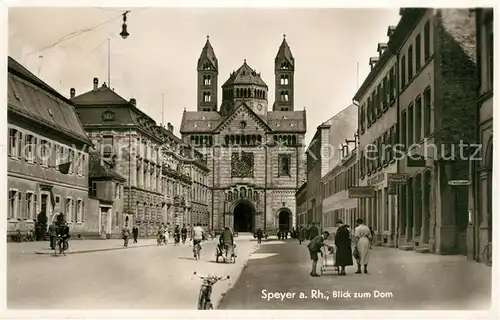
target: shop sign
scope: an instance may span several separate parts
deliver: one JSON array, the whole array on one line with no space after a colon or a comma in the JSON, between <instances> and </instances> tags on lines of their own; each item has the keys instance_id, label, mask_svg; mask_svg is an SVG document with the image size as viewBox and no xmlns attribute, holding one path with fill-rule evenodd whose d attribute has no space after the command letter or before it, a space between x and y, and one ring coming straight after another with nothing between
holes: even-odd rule
<instances>
[{"instance_id":1,"label":"shop sign","mask_svg":"<svg viewBox=\"0 0 500 320\"><path fill-rule=\"evenodd\" d=\"M349 198L373 198L375 195L375 188L371 186L366 186L368 187L349 187L348 192Z\"/></svg>"}]
</instances>

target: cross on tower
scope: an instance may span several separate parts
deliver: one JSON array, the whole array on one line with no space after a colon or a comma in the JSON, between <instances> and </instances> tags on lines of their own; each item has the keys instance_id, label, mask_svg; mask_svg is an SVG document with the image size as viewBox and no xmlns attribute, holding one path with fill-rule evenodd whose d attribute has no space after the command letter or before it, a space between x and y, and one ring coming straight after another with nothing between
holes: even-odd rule
<instances>
[{"instance_id":1,"label":"cross on tower","mask_svg":"<svg viewBox=\"0 0 500 320\"><path fill-rule=\"evenodd\" d=\"M207 41L208 41L210 37L208 34L207 37L206 35Z\"/></svg>"},{"instance_id":2,"label":"cross on tower","mask_svg":"<svg viewBox=\"0 0 500 320\"><path fill-rule=\"evenodd\" d=\"M286 34L283 34L283 38L286 39Z\"/></svg>"}]
</instances>

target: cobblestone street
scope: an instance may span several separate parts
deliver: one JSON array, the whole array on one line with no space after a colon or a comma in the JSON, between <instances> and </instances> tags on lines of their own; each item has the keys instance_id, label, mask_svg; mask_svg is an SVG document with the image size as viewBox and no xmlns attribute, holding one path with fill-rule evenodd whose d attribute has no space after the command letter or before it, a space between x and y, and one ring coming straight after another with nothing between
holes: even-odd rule
<instances>
[{"instance_id":1,"label":"cobblestone street","mask_svg":"<svg viewBox=\"0 0 500 320\"><path fill-rule=\"evenodd\" d=\"M291 240L283 242L269 242L261 246L252 257L236 284L225 296L220 306L221 309L305 309L312 310L335 309L410 309L418 310L441 309L488 309L491 297L491 268L479 263L466 261L464 256L443 256L428 254L421 254L389 248L377 247L372 251L368 274L355 274L355 267L347 267L347 276L339 276L330 271L318 278L309 277L311 263L306 245ZM320 298L321 294L314 298L312 290L323 293L326 298ZM347 295L343 298L332 298L335 291L340 295ZM280 293L285 295L270 298L269 293ZM375 291L378 291L387 298L375 297ZM300 300L300 291L308 297ZM361 294L360 298L354 298L354 293ZM460 287L455 284L461 282Z\"/></svg>"},{"instance_id":2,"label":"cobblestone street","mask_svg":"<svg viewBox=\"0 0 500 320\"><path fill-rule=\"evenodd\" d=\"M251 252L254 250L256 242L242 239L237 241L238 249L238 259L236 264L215 264L215 241L204 242L200 261L193 260L191 247L186 244L175 247L171 244L160 247L152 246L140 248L131 248L127 250L117 250L86 253L55 257L51 255L34 254L45 243L8 243L7 248L8 253L7 266L7 308L12 309L87 309L90 305L94 309L142 309L146 308L167 309L196 309L200 280L192 277L194 270L203 275L209 273L220 275L229 274L232 279L236 279ZM215 284L212 297L215 303L235 280ZM113 247L119 244L119 240L91 240L95 247ZM74 241L70 243L71 248L90 246L89 241ZM140 240L139 244L151 244L154 240Z\"/></svg>"}]
</instances>

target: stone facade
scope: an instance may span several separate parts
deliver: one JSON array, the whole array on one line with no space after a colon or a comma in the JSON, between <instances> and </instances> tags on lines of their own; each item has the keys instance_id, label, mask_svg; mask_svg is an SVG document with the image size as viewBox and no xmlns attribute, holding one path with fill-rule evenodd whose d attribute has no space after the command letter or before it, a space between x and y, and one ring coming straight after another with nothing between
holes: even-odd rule
<instances>
[{"instance_id":1,"label":"stone facade","mask_svg":"<svg viewBox=\"0 0 500 320\"><path fill-rule=\"evenodd\" d=\"M89 210L88 185L88 147L91 143L85 134L69 101L35 76L9 56L8 61L8 130L9 134L7 179L8 193L7 236L9 240L18 233L26 234L28 230L35 230L35 220L41 221L45 216L49 225L59 212L64 212L72 234L82 234L97 233L91 222L96 215Z\"/></svg>"},{"instance_id":2,"label":"stone facade","mask_svg":"<svg viewBox=\"0 0 500 320\"><path fill-rule=\"evenodd\" d=\"M296 212L297 216L296 221L297 229L301 228L301 227L305 228L307 225L307 207L308 203L307 198L307 182L306 180L300 187L297 191L295 196L296 200Z\"/></svg>"},{"instance_id":3,"label":"stone facade","mask_svg":"<svg viewBox=\"0 0 500 320\"><path fill-rule=\"evenodd\" d=\"M203 107L211 98L207 98L207 90L212 88L212 82L199 82L198 98L204 100L199 103L198 111L185 111L182 119L181 132L184 143L190 145L203 154L207 162L207 167L211 172L207 180L209 188L207 196L211 213L209 224L210 229L218 229L228 226L237 231L254 231L260 228L271 234L275 233L279 228L289 230L295 225L295 192L305 179L305 169L303 164L304 142L306 127L305 111L293 111L293 82L290 78L294 71L295 63L287 43L284 39L276 58L276 76L282 90L277 92L276 102L272 111L268 111L268 94L267 86L259 74L245 62L238 70L232 73L222 87L222 101L220 110L213 110L209 107ZM218 63L208 39L198 62L198 78L201 79L209 73L213 82L217 74ZM288 81L284 76L286 72Z\"/></svg>"},{"instance_id":4,"label":"stone facade","mask_svg":"<svg viewBox=\"0 0 500 320\"><path fill-rule=\"evenodd\" d=\"M476 20L477 60L479 72L479 89L476 134L476 142L480 147L479 152L471 162L472 183L469 188L469 210L471 211L469 224L467 249L469 258L480 261L490 258L484 253L485 247L492 242L492 226L493 196L492 192L493 168L493 62L493 9L476 9Z\"/></svg>"}]
</instances>

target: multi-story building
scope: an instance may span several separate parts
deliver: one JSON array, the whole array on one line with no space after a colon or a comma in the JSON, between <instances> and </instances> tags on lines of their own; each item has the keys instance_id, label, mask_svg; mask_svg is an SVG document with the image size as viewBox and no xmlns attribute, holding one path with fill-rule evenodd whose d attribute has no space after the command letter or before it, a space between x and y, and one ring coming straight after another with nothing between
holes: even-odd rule
<instances>
[{"instance_id":1,"label":"multi-story building","mask_svg":"<svg viewBox=\"0 0 500 320\"><path fill-rule=\"evenodd\" d=\"M356 105L352 104L319 126L306 151L307 167L307 176L308 186L306 191L308 204L306 224L310 225L314 223L321 226L323 219L322 209L323 207L323 195L321 191L321 179L342 160L342 156L341 147L350 136L356 131L357 123L357 109Z\"/></svg>"},{"instance_id":2,"label":"multi-story building","mask_svg":"<svg viewBox=\"0 0 500 320\"><path fill-rule=\"evenodd\" d=\"M97 77L93 81L94 86L92 90L75 97L75 88L71 89L70 94L84 128L88 135L103 157L111 162L115 171L120 175L127 179L123 193L124 199L123 212L132 225L138 226L140 236L154 236L159 223L174 223L168 219L169 213L175 211L174 215L180 215L187 220L188 209L190 205L186 198L190 193L187 186L191 180L186 171L180 165L174 168L170 168L165 164L163 154L165 150L170 150L177 154L181 153L181 145L179 139L174 138L172 131L156 125L154 120L137 108L135 99L126 100L116 93L104 83L99 87ZM172 193L166 193L165 188L169 180L172 184Z\"/></svg>"},{"instance_id":3,"label":"multi-story building","mask_svg":"<svg viewBox=\"0 0 500 320\"><path fill-rule=\"evenodd\" d=\"M222 86L222 105L218 108L217 91L218 61L208 38L197 64L198 78L198 111L185 111L182 118L181 131L183 141L202 153L207 160L207 165L211 172L208 179L209 190L208 195L211 215L209 225L213 229L229 226L240 232L253 231L259 228L270 233L275 232L278 228L291 230L295 223L295 193L305 178L305 170L302 159L304 151L304 137L306 130L306 111L294 111L294 85L295 61L285 38L275 59L275 100L272 111L268 111L268 88L258 72L250 67L245 60L242 66L230 74L229 78Z\"/></svg>"},{"instance_id":4,"label":"multi-story building","mask_svg":"<svg viewBox=\"0 0 500 320\"><path fill-rule=\"evenodd\" d=\"M400 10L401 18L388 43L388 49L397 59L398 78L396 87L399 124L398 129L399 141L403 147L398 150L398 157L405 155L398 163L398 172L406 174L408 178L406 184L399 188L399 246L403 249L414 249L421 252L431 251L437 253L466 253L466 238L468 221L467 188L452 185L449 180L463 180L468 178L469 165L462 152L463 145L473 143L475 126L474 121L477 101L476 40L475 15L473 11L466 9L447 9L408 8Z\"/></svg>"},{"instance_id":5,"label":"multi-story building","mask_svg":"<svg viewBox=\"0 0 500 320\"><path fill-rule=\"evenodd\" d=\"M296 201L296 216L297 214L296 223L297 229L304 227L304 229L307 225L307 203L308 205L307 196L307 181L300 186L295 195Z\"/></svg>"},{"instance_id":6,"label":"multi-story building","mask_svg":"<svg viewBox=\"0 0 500 320\"><path fill-rule=\"evenodd\" d=\"M372 197L359 199L359 216L375 231L375 242L389 246L396 245L397 229L397 221L396 214L397 200L396 189L393 181L397 172L397 166L393 148L397 142L397 122L398 118L397 105L397 58L388 48L387 43L379 43L377 47L378 55L369 59L371 71L353 98L358 104L359 118L358 116L359 146L358 154L359 162L359 186L376 189ZM389 26L387 35L391 37L396 27Z\"/></svg>"},{"instance_id":7,"label":"multi-story building","mask_svg":"<svg viewBox=\"0 0 500 320\"><path fill-rule=\"evenodd\" d=\"M185 157L184 163L189 169L192 180L191 191L191 212L190 223L191 225L199 223L204 227L208 227L210 218L209 198L208 177L210 170L207 166L207 161L200 152L190 147L186 147L184 155Z\"/></svg>"},{"instance_id":8,"label":"multi-story building","mask_svg":"<svg viewBox=\"0 0 500 320\"><path fill-rule=\"evenodd\" d=\"M99 153L93 150L89 154L89 198L97 201L90 201L88 208L88 212L99 212L99 215L94 215L98 218L91 221L94 225L92 227L93 230L99 230L99 235L101 239L117 238L121 238L121 232L124 226L129 224L127 217L123 215L123 185L127 180L115 172L113 168L113 163L107 159L103 159Z\"/></svg>"},{"instance_id":9,"label":"multi-story building","mask_svg":"<svg viewBox=\"0 0 500 320\"><path fill-rule=\"evenodd\" d=\"M358 219L358 199L349 197L349 188L358 186L358 162L356 146L357 142L354 138L352 145L353 149L349 150L350 144L346 144L341 150L340 162L329 172L321 179L321 187L323 196L322 207L322 223L323 229L333 233L336 231L336 222L340 220L354 228L356 219Z\"/></svg>"},{"instance_id":10,"label":"multi-story building","mask_svg":"<svg viewBox=\"0 0 500 320\"><path fill-rule=\"evenodd\" d=\"M476 141L481 147L480 151L471 162L472 176L472 182L469 191L469 207L474 213L470 219L468 239L468 256L473 259L478 260L484 259L482 253L486 245L492 242L492 183L493 161L493 64L494 57L493 52L493 8L488 8L476 9L476 21L477 61L479 72L479 89L477 110Z\"/></svg>"},{"instance_id":11,"label":"multi-story building","mask_svg":"<svg viewBox=\"0 0 500 320\"><path fill-rule=\"evenodd\" d=\"M35 219L40 222L46 219L50 225L57 213L64 213L73 234L97 233L98 229L94 228L92 221L97 214L88 210L88 165L89 159L88 148L91 142L85 133L70 101L30 72L9 56L8 61L8 129L9 133L8 150L8 199L7 232L8 238L19 231L23 233L34 228Z\"/></svg>"}]
</instances>

